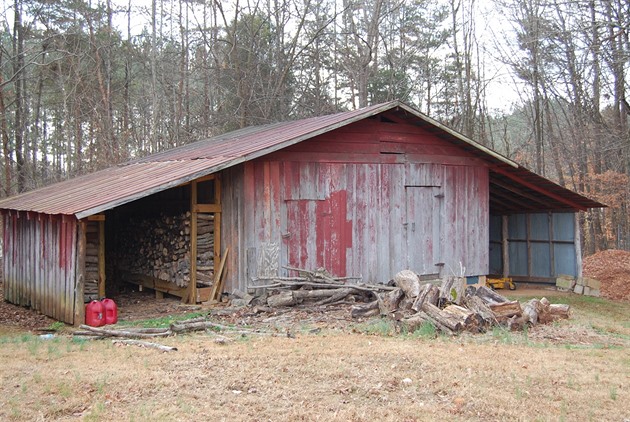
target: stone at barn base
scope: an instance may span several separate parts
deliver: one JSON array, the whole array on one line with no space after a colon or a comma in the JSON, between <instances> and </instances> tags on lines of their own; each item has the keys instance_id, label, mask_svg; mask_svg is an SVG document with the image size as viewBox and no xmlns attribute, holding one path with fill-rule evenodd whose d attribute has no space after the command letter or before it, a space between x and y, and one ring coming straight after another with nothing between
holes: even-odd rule
<instances>
[{"instance_id":1,"label":"stone at barn base","mask_svg":"<svg viewBox=\"0 0 630 422\"><path fill-rule=\"evenodd\" d=\"M556 279L556 286L558 290L568 291L573 289L576 283L576 281L574 277L567 275L559 275Z\"/></svg>"},{"instance_id":2,"label":"stone at barn base","mask_svg":"<svg viewBox=\"0 0 630 422\"><path fill-rule=\"evenodd\" d=\"M584 291L584 286L580 285L575 285L574 289L574 293L582 295Z\"/></svg>"}]
</instances>

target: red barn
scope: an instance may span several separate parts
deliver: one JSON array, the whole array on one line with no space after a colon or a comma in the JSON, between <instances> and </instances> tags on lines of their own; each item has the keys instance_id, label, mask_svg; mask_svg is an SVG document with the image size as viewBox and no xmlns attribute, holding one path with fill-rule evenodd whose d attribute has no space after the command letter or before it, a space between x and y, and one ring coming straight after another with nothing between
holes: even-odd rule
<instances>
[{"instance_id":1,"label":"red barn","mask_svg":"<svg viewBox=\"0 0 630 422\"><path fill-rule=\"evenodd\" d=\"M551 281L559 274L580 274L579 232L574 213L603 205L564 188L396 101L350 112L242 129L0 201L4 213L5 299L33 308L70 323L81 323L84 299L105 294L106 287L125 279L168 293L203 301L205 289L223 268L225 291L250 289L270 277L287 274L286 266L313 269L323 267L336 276L361 276L365 282L384 282L404 268L425 276L464 275L472 279L494 273L531 281Z\"/></svg>"}]
</instances>

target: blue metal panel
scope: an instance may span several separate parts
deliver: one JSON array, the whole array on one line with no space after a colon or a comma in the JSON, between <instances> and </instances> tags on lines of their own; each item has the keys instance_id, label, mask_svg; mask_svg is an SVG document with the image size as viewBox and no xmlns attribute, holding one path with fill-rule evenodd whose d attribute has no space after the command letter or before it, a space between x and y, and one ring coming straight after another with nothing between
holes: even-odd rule
<instances>
[{"instance_id":1,"label":"blue metal panel","mask_svg":"<svg viewBox=\"0 0 630 422\"><path fill-rule=\"evenodd\" d=\"M555 243L554 247L555 275L565 274L573 276L577 276L577 265L576 261L575 248L574 244L559 244Z\"/></svg>"},{"instance_id":2,"label":"blue metal panel","mask_svg":"<svg viewBox=\"0 0 630 422\"><path fill-rule=\"evenodd\" d=\"M489 274L501 274L503 270L502 259L502 251L501 244L497 243L490 243L489 266Z\"/></svg>"},{"instance_id":3,"label":"blue metal panel","mask_svg":"<svg viewBox=\"0 0 630 422\"><path fill-rule=\"evenodd\" d=\"M509 245L510 263L510 275L521 276L527 276L528 263L527 256L527 243L523 241L511 241Z\"/></svg>"},{"instance_id":4,"label":"blue metal panel","mask_svg":"<svg viewBox=\"0 0 630 422\"><path fill-rule=\"evenodd\" d=\"M525 240L527 235L527 214L516 214L509 216L508 227L508 235L510 239L520 239Z\"/></svg>"},{"instance_id":5,"label":"blue metal panel","mask_svg":"<svg viewBox=\"0 0 630 422\"><path fill-rule=\"evenodd\" d=\"M549 214L530 214L530 240L549 240L550 233L549 232Z\"/></svg>"},{"instance_id":6,"label":"blue metal panel","mask_svg":"<svg viewBox=\"0 0 630 422\"><path fill-rule=\"evenodd\" d=\"M575 233L575 213L555 213L552 215L553 219L553 239L560 241L574 241Z\"/></svg>"},{"instance_id":7,"label":"blue metal panel","mask_svg":"<svg viewBox=\"0 0 630 422\"><path fill-rule=\"evenodd\" d=\"M539 277L551 277L551 263L550 248L549 243L531 243L532 276Z\"/></svg>"},{"instance_id":8,"label":"blue metal panel","mask_svg":"<svg viewBox=\"0 0 630 422\"><path fill-rule=\"evenodd\" d=\"M489 230L490 230L489 236L491 242L494 241L500 242L502 239L502 216L492 215L491 214L489 222L490 224Z\"/></svg>"}]
</instances>

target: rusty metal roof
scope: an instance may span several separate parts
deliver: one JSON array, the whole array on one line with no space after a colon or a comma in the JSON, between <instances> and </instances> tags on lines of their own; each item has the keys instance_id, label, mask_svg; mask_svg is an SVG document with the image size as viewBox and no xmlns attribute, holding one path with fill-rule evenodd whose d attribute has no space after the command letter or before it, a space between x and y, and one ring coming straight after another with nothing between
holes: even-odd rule
<instances>
[{"instance_id":1,"label":"rusty metal roof","mask_svg":"<svg viewBox=\"0 0 630 422\"><path fill-rule=\"evenodd\" d=\"M319 117L246 128L165 151L87 175L72 179L1 200L0 209L30 211L48 214L67 214L82 218L95 214L238 164L270 153L349 124L375 115L387 112L420 126L428 128L437 135L476 154L508 173L531 179L531 183L546 184L545 189L551 189L550 194L571 199L563 206L578 209L603 206L598 203L559 186L526 170L514 162L431 119L399 101L393 101L357 110Z\"/></svg>"}]
</instances>

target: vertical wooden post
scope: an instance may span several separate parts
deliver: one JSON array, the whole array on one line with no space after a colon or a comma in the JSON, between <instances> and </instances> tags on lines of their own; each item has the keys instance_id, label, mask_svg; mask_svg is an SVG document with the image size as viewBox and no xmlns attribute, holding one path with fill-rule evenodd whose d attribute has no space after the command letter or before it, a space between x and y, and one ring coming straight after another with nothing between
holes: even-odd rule
<instances>
[{"instance_id":1,"label":"vertical wooden post","mask_svg":"<svg viewBox=\"0 0 630 422\"><path fill-rule=\"evenodd\" d=\"M104 298L106 295L106 283L105 260L105 221L102 220L98 221L99 231L98 258L98 294L99 298Z\"/></svg>"},{"instance_id":2,"label":"vertical wooden post","mask_svg":"<svg viewBox=\"0 0 630 422\"><path fill-rule=\"evenodd\" d=\"M581 238L580 213L575 211L574 224L574 242L576 258L576 273L577 277L582 277L582 253Z\"/></svg>"},{"instance_id":3,"label":"vertical wooden post","mask_svg":"<svg viewBox=\"0 0 630 422\"><path fill-rule=\"evenodd\" d=\"M84 292L85 270L86 246L87 240L86 242L87 222L81 219L78 223L78 231L77 247L76 251L77 255L76 259L75 280L75 299L74 312L74 325L77 326L84 323L85 317Z\"/></svg>"},{"instance_id":4,"label":"vertical wooden post","mask_svg":"<svg viewBox=\"0 0 630 422\"><path fill-rule=\"evenodd\" d=\"M507 215L503 215L502 218L502 269L503 267L502 275L504 278L509 277L509 272L510 274L509 268L510 264L509 255L509 246L508 237L509 233L508 229L509 219Z\"/></svg>"},{"instance_id":5,"label":"vertical wooden post","mask_svg":"<svg viewBox=\"0 0 630 422\"><path fill-rule=\"evenodd\" d=\"M216 212L214 215L214 249L213 264L215 271L215 275L221 260L221 212ZM217 174L214 180L215 193L214 202L217 205L221 205L221 181L220 176L221 175Z\"/></svg>"},{"instance_id":6,"label":"vertical wooden post","mask_svg":"<svg viewBox=\"0 0 630 422\"><path fill-rule=\"evenodd\" d=\"M190 228L191 226L190 235L191 239L190 256L190 277L187 301L189 303L196 303L197 292L196 289L197 263L197 201L198 203L197 194L197 181L191 181L191 221Z\"/></svg>"}]
</instances>

